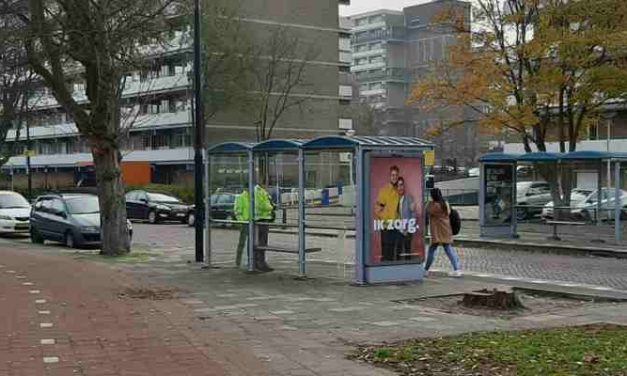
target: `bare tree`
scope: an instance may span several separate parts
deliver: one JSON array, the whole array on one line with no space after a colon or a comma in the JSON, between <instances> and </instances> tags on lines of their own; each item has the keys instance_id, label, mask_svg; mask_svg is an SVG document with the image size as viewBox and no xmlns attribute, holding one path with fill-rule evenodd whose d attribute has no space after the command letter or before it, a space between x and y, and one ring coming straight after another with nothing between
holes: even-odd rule
<instances>
[{"instance_id":1,"label":"bare tree","mask_svg":"<svg viewBox=\"0 0 627 376\"><path fill-rule=\"evenodd\" d=\"M121 173L122 147L125 133L121 124L121 100L126 84L126 74L137 66L165 38L178 10L176 0L28 0L28 10L17 13L23 24L23 34L30 66L51 91L57 101L72 118L82 136L86 138L90 146L96 170L97 186L101 209L102 237L102 254L117 255L130 252L130 243L127 230L124 191ZM74 92L72 83L84 83L84 93Z\"/></svg>"},{"instance_id":2,"label":"bare tree","mask_svg":"<svg viewBox=\"0 0 627 376\"><path fill-rule=\"evenodd\" d=\"M2 1L0 5L0 166L4 165L15 153L16 144L20 137L20 133L29 105L29 97L33 88L33 75L27 63L26 54L23 42L16 33L19 28L19 20L13 15L13 11L19 5L14 1ZM15 130L15 137L8 143L6 139L11 129Z\"/></svg>"},{"instance_id":3,"label":"bare tree","mask_svg":"<svg viewBox=\"0 0 627 376\"><path fill-rule=\"evenodd\" d=\"M289 109L299 107L304 111L304 105L310 98L307 88L309 85L307 77L307 68L318 54L312 46L306 46L299 37L280 27L276 27L271 30L267 39L257 45L261 46L254 55L254 65L251 70L252 80L252 87L249 93L251 101L250 109L254 111L257 142L270 139L277 124Z\"/></svg>"},{"instance_id":4,"label":"bare tree","mask_svg":"<svg viewBox=\"0 0 627 376\"><path fill-rule=\"evenodd\" d=\"M245 101L248 76L253 65L254 51L250 36L244 29L239 15L240 11L238 2L230 0L203 0L202 6L203 18L202 30L203 54L203 82L205 121L213 118L217 113Z\"/></svg>"},{"instance_id":5,"label":"bare tree","mask_svg":"<svg viewBox=\"0 0 627 376\"><path fill-rule=\"evenodd\" d=\"M377 110L367 103L357 102L353 102L342 112L341 116L352 119L353 123L353 130L355 131L355 135L362 136L374 136L378 135L378 131L376 125Z\"/></svg>"}]
</instances>

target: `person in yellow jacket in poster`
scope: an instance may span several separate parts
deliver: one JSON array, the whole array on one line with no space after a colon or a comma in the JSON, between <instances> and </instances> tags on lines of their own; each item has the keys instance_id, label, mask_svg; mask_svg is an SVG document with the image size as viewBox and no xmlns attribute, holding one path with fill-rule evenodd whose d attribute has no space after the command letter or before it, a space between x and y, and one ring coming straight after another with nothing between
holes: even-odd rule
<instances>
[{"instance_id":1,"label":"person in yellow jacket in poster","mask_svg":"<svg viewBox=\"0 0 627 376\"><path fill-rule=\"evenodd\" d=\"M255 220L257 223L257 247L266 247L268 243L269 226L262 223L265 222L271 222L274 217L274 208L270 196L263 186L258 184L254 187L255 209ZM250 201L248 191L243 191L236 199L234 206L235 215L238 221L248 221L250 217ZM254 270L264 272L268 272L274 270L268 266L265 257L265 250L255 249L254 256ZM240 267L243 250L248 237L249 239L248 229L248 225L243 225L241 230L236 253L236 264Z\"/></svg>"}]
</instances>

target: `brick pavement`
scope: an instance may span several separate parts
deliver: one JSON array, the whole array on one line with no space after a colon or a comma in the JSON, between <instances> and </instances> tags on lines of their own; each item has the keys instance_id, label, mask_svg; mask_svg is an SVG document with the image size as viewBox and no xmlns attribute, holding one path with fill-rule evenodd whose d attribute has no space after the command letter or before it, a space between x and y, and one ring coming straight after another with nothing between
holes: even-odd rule
<instances>
[{"instance_id":1,"label":"brick pavement","mask_svg":"<svg viewBox=\"0 0 627 376\"><path fill-rule=\"evenodd\" d=\"M460 245L459 250L464 270L470 271L532 279L538 279L595 285L627 290L627 259L582 256L540 253L504 249L465 247ZM157 225L135 224L135 243L138 247L171 249L193 251L193 229L179 225ZM337 238L321 237L308 237L308 246L323 248L323 252L308 255L308 260L316 260L334 263L353 262L354 239L346 239L339 242ZM234 260L234 251L237 240L237 232L232 230L216 229L213 233L213 245L215 260L219 263L232 264ZM292 247L296 238L292 235L280 234L270 234L270 243ZM448 261L440 250L434 267L445 269L449 268ZM295 256L287 256L272 254L270 258L285 260L295 260ZM341 273L350 278L352 267L342 267Z\"/></svg>"},{"instance_id":2,"label":"brick pavement","mask_svg":"<svg viewBox=\"0 0 627 376\"><path fill-rule=\"evenodd\" d=\"M21 348L7 352L15 362L0 370L21 375L10 368L40 364L30 373L41 375L43 357L59 356L59 363L48 364L48 374L118 374L174 375L197 374L346 376L367 375L391 375L388 371L349 361L345 357L355 343L377 343L422 336L447 335L471 331L520 329L601 322L627 323L625 315L626 303L583 304L573 308L559 308L543 315L525 315L511 319L505 319L456 314L405 302L423 297L443 295L499 286L488 282L434 277L422 283L391 286L356 287L332 278L293 280L296 265L293 260L276 258L272 262L277 271L267 274L250 274L227 267L204 270L189 261L194 257L191 251L182 248L141 250L147 257L134 260L107 261L88 252L75 253L62 247L16 244L13 250L7 250L6 242L0 241L1 263L24 276L34 285L18 285L16 273L0 272L0 283L19 295L14 306L0 305L11 317L20 318L27 314L36 315L24 321L24 327L18 331L13 319L6 324L20 342ZM119 291L132 286L175 288L182 292L179 299L155 301L117 299ZM50 309L52 328L39 328L39 313L31 313L33 295L40 295ZM47 348L37 342L44 338L41 333L64 340L58 351L44 353ZM313 275L333 274L338 270L332 265L318 263L311 265ZM16 344L7 342L0 345L8 349ZM165 372L167 365L182 368ZM21 350L33 350L20 359ZM40 294L30 294L31 289L40 289ZM5 338L6 332L0 332L0 338Z\"/></svg>"},{"instance_id":3,"label":"brick pavement","mask_svg":"<svg viewBox=\"0 0 627 376\"><path fill-rule=\"evenodd\" d=\"M197 333L188 307L174 300L155 301L119 298L119 294L126 289L141 286L127 274L90 263L72 260L71 258L36 254L24 249L11 249L2 245L0 267L0 334L0 375L180 375L236 375L267 374L265 365L250 354L250 350L231 345L225 350L216 345L229 339L215 332Z\"/></svg>"}]
</instances>

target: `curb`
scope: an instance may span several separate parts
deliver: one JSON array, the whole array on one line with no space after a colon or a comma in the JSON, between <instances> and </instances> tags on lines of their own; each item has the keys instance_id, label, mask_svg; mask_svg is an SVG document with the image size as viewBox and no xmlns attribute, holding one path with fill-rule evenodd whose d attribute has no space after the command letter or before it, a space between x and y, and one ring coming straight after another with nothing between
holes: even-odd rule
<instances>
[{"instance_id":1,"label":"curb","mask_svg":"<svg viewBox=\"0 0 627 376\"><path fill-rule=\"evenodd\" d=\"M464 271L462 279L466 279L474 281L483 281L512 286L514 289L551 295L574 299L591 300L598 302L627 302L627 291L603 286L591 285L582 283L515 277L470 271ZM438 277L448 277L447 272L440 270L432 270L431 274Z\"/></svg>"},{"instance_id":2,"label":"curb","mask_svg":"<svg viewBox=\"0 0 627 376\"><path fill-rule=\"evenodd\" d=\"M501 250L510 250L532 252L549 253L582 256L582 255L591 256L622 258L627 258L627 249L616 249L604 247L585 247L563 244L553 244L531 243L515 242L507 240L483 239L456 237L455 243L466 246L481 248L498 248ZM313 231L305 233L309 236L332 238L337 238L336 234L325 232L319 232ZM270 229L271 233L286 234L297 235L295 231L276 229ZM350 239L355 239L355 233L347 233L346 237Z\"/></svg>"},{"instance_id":3,"label":"curb","mask_svg":"<svg viewBox=\"0 0 627 376\"><path fill-rule=\"evenodd\" d=\"M505 246L510 250L533 252L550 253L582 256L581 255L621 258L627 258L627 250L599 247L585 247L563 244L553 244L531 243L515 242L504 240L481 239L461 238L456 238L454 242L467 246L471 246L487 248L497 248L501 249Z\"/></svg>"}]
</instances>

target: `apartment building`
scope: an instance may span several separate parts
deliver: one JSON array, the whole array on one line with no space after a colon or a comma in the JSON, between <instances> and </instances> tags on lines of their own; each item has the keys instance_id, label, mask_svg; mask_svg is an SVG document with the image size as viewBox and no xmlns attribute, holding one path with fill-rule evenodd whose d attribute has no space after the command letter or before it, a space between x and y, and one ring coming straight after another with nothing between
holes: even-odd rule
<instances>
[{"instance_id":1,"label":"apartment building","mask_svg":"<svg viewBox=\"0 0 627 376\"><path fill-rule=\"evenodd\" d=\"M128 74L123 95L123 105L131 115L122 117L129 125L129 137L123 153L125 161L150 163L152 173L152 181L156 183L191 182L193 165L192 134L191 50L189 26L183 26L172 34L173 43L166 48L152 51L147 58L149 69ZM347 53L349 33L339 25L339 7L350 4L350 0L269 0L262 2L255 0L243 0L241 4L242 20L253 35L262 35L272 28L281 27L291 34L297 34L303 42L315 47L319 53L308 64L306 71L309 78L306 89L295 89L294 94L307 99L306 105L288 109L277 125L273 137L280 138L304 138L341 133L352 126L350 119L340 119L341 107L350 103L351 88L340 84L340 75L350 71L350 61ZM47 188L73 185L85 179L85 174L93 173L92 159L87 142L79 134L74 124L46 89L42 88L35 97L29 123L32 155L31 164L36 188L43 184ZM207 144L238 140L253 141L255 136L255 120L253 115L239 109L217 114L206 125ZM7 141L18 142L18 152L2 168L5 173L11 174L17 185L25 184L26 157L21 154L25 149L23 129L17 141L15 130L8 133ZM77 82L74 86L74 95L79 99L84 96L85 86Z\"/></svg>"},{"instance_id":2,"label":"apartment building","mask_svg":"<svg viewBox=\"0 0 627 376\"><path fill-rule=\"evenodd\" d=\"M352 37L353 62L350 69L359 85L359 100L372 106L376 111L376 126L380 134L387 135L427 137L427 130L433 125L449 119L470 119L467 123L433 140L437 147L437 156L439 161L456 160L457 165L470 165L479 151L476 134L472 120L472 113L461 108L435 112L425 112L406 104L413 84L429 73L433 64L445 58L449 46L458 42L455 30L452 25L439 21L438 16L446 11L452 10L465 15L465 19L469 21L470 3L456 0L437 0L428 3L405 7L402 11L380 10L353 15L349 18L353 24Z\"/></svg>"}]
</instances>

